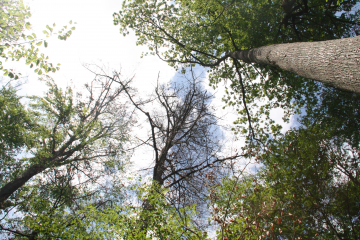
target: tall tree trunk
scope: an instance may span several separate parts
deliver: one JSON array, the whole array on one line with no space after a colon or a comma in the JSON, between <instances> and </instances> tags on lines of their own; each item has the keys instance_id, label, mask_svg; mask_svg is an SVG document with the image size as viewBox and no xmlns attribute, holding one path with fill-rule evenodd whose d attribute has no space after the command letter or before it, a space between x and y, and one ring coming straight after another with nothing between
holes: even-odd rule
<instances>
[{"instance_id":1,"label":"tall tree trunk","mask_svg":"<svg viewBox=\"0 0 360 240\"><path fill-rule=\"evenodd\" d=\"M47 168L42 165L38 164L30 167L26 170L20 175L5 185L0 189L0 210L2 205L11 195L13 193L21 187L30 179L34 176L43 171Z\"/></svg>"},{"instance_id":2,"label":"tall tree trunk","mask_svg":"<svg viewBox=\"0 0 360 240\"><path fill-rule=\"evenodd\" d=\"M307 78L313 79L348 91L360 93L360 36L333 40L314 42L301 42L269 45L253 49L228 53L227 55L236 59L249 63L257 63L263 65L275 66Z\"/></svg>"}]
</instances>

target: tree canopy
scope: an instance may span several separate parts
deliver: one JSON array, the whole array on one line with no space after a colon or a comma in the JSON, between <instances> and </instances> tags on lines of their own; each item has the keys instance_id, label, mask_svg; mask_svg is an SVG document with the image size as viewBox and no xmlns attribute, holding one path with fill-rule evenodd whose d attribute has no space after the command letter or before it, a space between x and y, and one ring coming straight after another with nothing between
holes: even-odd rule
<instances>
[{"instance_id":1,"label":"tree canopy","mask_svg":"<svg viewBox=\"0 0 360 240\"><path fill-rule=\"evenodd\" d=\"M317 0L214 0L200 1L130 0L123 2L123 9L114 15L114 21L126 36L133 29L140 45L148 45L150 54L155 54L183 72L184 81L173 80L167 84L155 86L153 95L146 97L131 85L131 79L124 79L118 71L107 72L102 68L88 68L95 76L81 91L75 92L69 87L62 89L48 76L41 77L48 86L48 90L43 97L31 96L26 103L9 82L0 89L0 239L208 239L212 235L213 239L358 239L360 235L359 206L360 179L359 158L359 130L360 96L356 93L342 90L335 86L350 85L342 80L358 76L359 36L359 12L356 8L357 1ZM1 57L15 60L24 59L39 75L56 70L36 47L48 43L37 38L35 34L27 34L29 10L21 1L7 0L1 3L3 7L0 11ZM204 89L193 70L195 65L204 66L213 88L225 81L226 93L223 99L227 105L235 107L240 115L233 128L234 132L247 135L246 144L233 149L225 149L218 133L217 110L211 107L212 96ZM152 154L144 156L153 163L141 172L152 176L127 176L133 150L146 145ZM285 132L270 118L270 111L276 108L284 110L284 121L297 114L297 125ZM330 85L308 79L306 73L326 75L322 70L326 63L331 71L340 73ZM139 138L132 130L138 118L142 134ZM64 27L60 32L59 39L66 39L72 32ZM3 72L11 78L19 77L9 68ZM50 36L54 31L53 27L47 26L44 34ZM339 62L345 66L341 71L335 69ZM310 65L318 65L319 71L314 73ZM313 62L302 63L302 58L312 58ZM342 89L353 90L347 86Z\"/></svg>"},{"instance_id":2,"label":"tree canopy","mask_svg":"<svg viewBox=\"0 0 360 240\"><path fill-rule=\"evenodd\" d=\"M131 125L131 117L121 100L123 87L113 87L113 82L95 78L90 84L86 85L86 92L74 94L70 88L63 90L56 85L51 78L47 80L49 89L44 97L31 97L31 104L25 107L19 100L15 90L10 87L2 87L2 97L1 122L5 124L1 128L2 137L1 143L4 147L1 153L1 160L0 208L4 217L8 214L12 215L14 211L22 212L30 222L41 222L41 216L48 217L53 214L61 214L67 207L77 211L76 201L83 198L87 201L94 199L95 206L102 206L102 199L116 196L121 183L121 175L116 175L123 171L127 161L127 154L124 150L124 145L128 138L128 132ZM34 233L37 237L37 230L30 228L32 232L15 218L1 226L1 232L30 236ZM106 179L107 183L101 183Z\"/></svg>"},{"instance_id":3,"label":"tree canopy","mask_svg":"<svg viewBox=\"0 0 360 240\"><path fill-rule=\"evenodd\" d=\"M246 55L252 49L281 46L269 44L290 43L301 41L320 41L355 36L359 34L358 23L359 19L358 10L353 11L356 1L243 1L175 1L171 3L163 1L140 0L142 1L124 1L122 10L114 14L114 25L120 25L120 30L125 36L132 29L138 38L137 44L148 46L150 54L155 54L171 65L177 67L184 67L195 64L208 67L210 84L215 87L221 82L229 82L226 100L229 105L237 107L240 116L237 122L239 131L244 133L248 132L250 137L264 140L268 138L268 134L278 130L279 126L274 125L268 117L271 109L281 107L285 112L285 119L299 111L304 104L310 104L315 101L317 92L322 85L299 75L290 73L270 64L266 66L246 61L236 55ZM351 71L358 73L358 67L355 62ZM259 123L266 119L268 126L261 127ZM280 57L286 59L286 52L281 52ZM292 57L296 60L296 54L291 52ZM264 60L269 55L263 54ZM336 67L328 70L334 72ZM316 61L309 65L317 65ZM354 81L358 83L356 75ZM337 86L344 85L340 82ZM260 107L258 102L263 102ZM351 44L356 48L357 44ZM306 67L301 70L306 71ZM294 62L290 60L285 62Z\"/></svg>"},{"instance_id":4,"label":"tree canopy","mask_svg":"<svg viewBox=\"0 0 360 240\"><path fill-rule=\"evenodd\" d=\"M137 0L135 1L124 1L122 10L114 14L114 23L120 25L121 32L126 36L131 28L138 37L137 44L142 45L148 45L150 54L155 54L174 65L178 63L195 63L205 66L216 66L225 60L224 53L255 48L271 44L301 41L316 41L333 39L357 35L359 30L356 24L358 14L350 11L357 1L342 1L339 6L336 1L280 1L272 1L252 0L246 1L228 0L218 1L214 0L204 1L175 1L169 4L167 1ZM341 16L336 13L340 11L345 11ZM287 23L290 16L292 23ZM291 4L285 8L285 4Z\"/></svg>"}]
</instances>

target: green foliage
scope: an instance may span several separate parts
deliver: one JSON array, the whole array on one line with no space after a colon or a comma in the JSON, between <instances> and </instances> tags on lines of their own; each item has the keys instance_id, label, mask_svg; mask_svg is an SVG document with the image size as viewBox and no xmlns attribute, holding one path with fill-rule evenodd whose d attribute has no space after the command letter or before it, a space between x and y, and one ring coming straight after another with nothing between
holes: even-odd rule
<instances>
[{"instance_id":1,"label":"green foliage","mask_svg":"<svg viewBox=\"0 0 360 240\"><path fill-rule=\"evenodd\" d=\"M231 51L256 47L273 42L271 34L275 30L271 30L271 25L265 23L280 21L281 17L276 9L276 4L280 5L280 1L273 3L255 0L247 2L233 1L175 1L169 4L166 0L156 1L140 0L142 1L125 1L123 4L123 10L118 13L114 13L114 24L120 24L120 30L124 35L128 34L129 29L133 29L138 37L137 45L148 45L151 54L159 54L173 65L177 62L202 62L204 65L212 63L214 59L220 57L227 51ZM265 37L263 35L264 31L268 33Z\"/></svg>"},{"instance_id":2,"label":"green foliage","mask_svg":"<svg viewBox=\"0 0 360 240\"><path fill-rule=\"evenodd\" d=\"M49 62L48 61L48 57L41 53L39 48L42 44L46 48L48 45L47 41L43 39L38 39L35 33L24 34L31 29L31 24L26 20L31 16L29 7L25 6L22 0L5 0L1 2L0 19L0 56L6 61L10 60L13 61L17 61L24 59L27 65L31 68L35 66L35 72L39 75L50 72L55 72L59 69L60 63L56 66ZM71 32L76 29L73 26L70 30L66 30L68 26L64 26L61 30L55 32L60 40L65 40L73 33ZM5 69L1 60L0 62L0 70L2 70L5 76L16 79L18 79L21 74L16 72L12 69ZM48 26L45 27L49 30L43 30L44 34L48 37L52 34L54 29ZM71 20L69 25L73 24ZM52 27L56 27L54 23Z\"/></svg>"},{"instance_id":3,"label":"green foliage","mask_svg":"<svg viewBox=\"0 0 360 240\"><path fill-rule=\"evenodd\" d=\"M313 230L306 229L307 222L312 219L308 219L303 212L297 211L297 207L295 202L296 196L290 192L276 192L271 186L266 183L259 176L243 175L239 177L225 178L221 185L216 186L212 191L210 195L212 215L210 220L219 226L217 234L218 239L257 239L270 239L279 238L296 239L302 236L311 236L315 235Z\"/></svg>"},{"instance_id":4,"label":"green foliage","mask_svg":"<svg viewBox=\"0 0 360 240\"><path fill-rule=\"evenodd\" d=\"M303 213L309 221L306 224L306 231L315 230L318 235L328 238L331 236L338 236L345 239L356 239L360 228L359 222L356 217L360 210L357 203L360 195L359 173L360 171L358 164L359 154L358 148L349 146L346 142L340 142L331 135L332 132L317 125L313 125L306 128L289 131L285 136L273 141L269 147L269 151L263 154L263 158L264 168L261 173L263 178L277 194L286 191L297 196L293 199L295 206L294 210L298 214Z\"/></svg>"},{"instance_id":5,"label":"green foliage","mask_svg":"<svg viewBox=\"0 0 360 240\"><path fill-rule=\"evenodd\" d=\"M0 143L5 147L1 153L0 184L0 212L2 216L0 232L3 236L27 236L25 238L46 236L50 239L53 233L47 236L47 231L52 231L50 225L59 224L54 231L73 226L66 224L74 219L81 222L85 206L101 207L111 201L120 201L122 196L122 174L127 162L127 154L124 150L125 143L128 139L128 135L131 119L121 101L122 88L111 87L112 81L102 81L105 79L94 79L91 85L87 85L88 95L84 92L75 96L71 89L62 90L50 79L46 79L49 89L44 97L30 97L31 103L25 106L21 104L15 90L11 88L3 88L0 100L3 104L1 110L1 123L0 132L5 134ZM6 138L10 133L12 137Z\"/></svg>"},{"instance_id":6,"label":"green foliage","mask_svg":"<svg viewBox=\"0 0 360 240\"><path fill-rule=\"evenodd\" d=\"M114 14L114 25L120 25L120 32L127 36L131 28L138 37L137 45L148 45L150 54L157 54L171 64L182 63L198 63L204 66L212 63L224 55L225 51L234 51L254 48L270 44L293 41L299 41L296 37L298 32L309 35L309 37L302 37L304 41L323 40L337 38L353 32L357 33L356 24L357 13L348 13L357 1L344 1L338 6L334 1L316 0L307 2L308 11L296 16L296 30L289 26L284 26L283 19L286 14L280 1L246 0L222 0L194 1L186 0L169 2L164 0L159 1L151 0L133 0L123 2L122 10ZM337 11L346 11L339 18L335 15ZM304 7L302 2L295 6L298 9ZM283 40L280 36L284 35Z\"/></svg>"},{"instance_id":7,"label":"green foliage","mask_svg":"<svg viewBox=\"0 0 360 240\"><path fill-rule=\"evenodd\" d=\"M358 95L328 87L322 89L322 93L310 107L306 105L307 115L301 116L299 120L302 125L297 129L292 129L285 134L278 134L267 140L267 145L257 149L249 154L262 164L261 169L253 176L242 175L238 178L234 177L224 179L222 185L215 187L210 197L213 214L211 219L219 224L218 237L224 239L235 239L241 235L245 239L265 239L282 238L293 239L318 237L322 239L358 239L360 224L358 219L359 209L358 200L360 196L359 139L358 115L359 111Z\"/></svg>"},{"instance_id":8,"label":"green foliage","mask_svg":"<svg viewBox=\"0 0 360 240\"><path fill-rule=\"evenodd\" d=\"M328 87L323 89L318 98L317 104L306 105L306 114L299 119L302 124L306 126L310 126L317 123L321 129L326 129L328 137L333 136L335 142L339 145L345 142L354 148L359 148L360 140L359 132L360 126L359 117L360 111L360 95Z\"/></svg>"},{"instance_id":9,"label":"green foliage","mask_svg":"<svg viewBox=\"0 0 360 240\"><path fill-rule=\"evenodd\" d=\"M216 88L219 83L226 82L228 87L224 100L226 105L236 107L240 117L235 123L234 132L248 134L250 140L256 139L265 142L270 137L279 133L281 127L275 124L270 118L270 110L280 108L285 112L284 120L288 121L291 115L300 113L302 107L315 104L322 85L278 69L244 63L228 58L226 54L233 51L244 50L271 44L301 41L318 41L359 35L359 10L352 10L358 2L353 0L340 2L336 0L288 1L241 0L177 1L134 0L124 1L122 10L118 13L114 13L114 25L120 25L120 32L126 35L133 29L137 38L137 44L148 46L149 50L146 54L155 54L176 68L197 65L208 67L210 85Z\"/></svg>"},{"instance_id":10,"label":"green foliage","mask_svg":"<svg viewBox=\"0 0 360 240\"><path fill-rule=\"evenodd\" d=\"M2 127L0 135L1 137L1 148L0 146L1 155L6 154L7 151L11 152L14 150L15 152L17 148L24 146L25 139L24 138L24 133L26 132L28 117L23 105L20 102L20 97L16 95L16 91L10 87L3 87L0 92L1 93L0 98L0 123Z\"/></svg>"},{"instance_id":11,"label":"green foliage","mask_svg":"<svg viewBox=\"0 0 360 240\"><path fill-rule=\"evenodd\" d=\"M169 204L165 197L166 191L155 183L138 187L132 187L136 192L137 199L139 199L141 204L137 206L132 204L122 209L122 214L119 220L123 222L123 224L117 224L122 227L122 235L124 239L175 239L179 238L192 239L206 239L207 234L197 229L192 220L195 213L195 206L190 207L186 207L182 209L177 209ZM150 208L145 208L146 204L152 207Z\"/></svg>"},{"instance_id":12,"label":"green foliage","mask_svg":"<svg viewBox=\"0 0 360 240\"><path fill-rule=\"evenodd\" d=\"M30 116L23 106L20 101L20 97L16 93L14 89L10 87L3 87L0 92L0 160L0 169L7 169L12 175L16 175L18 171L20 166L16 162L15 157L21 152L22 148L28 146L30 140L28 137L29 131L31 128L31 123ZM0 182L5 182L7 179L5 174L0 174Z\"/></svg>"},{"instance_id":13,"label":"green foliage","mask_svg":"<svg viewBox=\"0 0 360 240\"><path fill-rule=\"evenodd\" d=\"M168 203L165 198L165 190L157 187L156 189L150 185L139 186L133 185L122 189L123 192L128 191L126 198L108 200L97 204L92 203L84 199L75 206L71 206L54 209L51 202L46 199L33 199L27 203L31 207L32 214L27 214L24 219L24 225L37 234L37 237L51 239L55 238L68 239L158 239L175 239L179 238L194 239L206 239L206 233L199 231L193 223L192 218L195 213L194 207L177 210ZM146 201L152 205L152 210L144 210L143 203ZM98 194L91 198L101 197ZM147 218L147 224L143 224ZM134 202L129 200L133 198Z\"/></svg>"},{"instance_id":14,"label":"green foliage","mask_svg":"<svg viewBox=\"0 0 360 240\"><path fill-rule=\"evenodd\" d=\"M214 187L209 196L212 213L210 220L219 226L218 239L272 239L278 238L285 239L313 238L317 236L323 239L357 239L360 228L358 216L360 210L358 203L360 188L359 175L360 171L358 163L359 157L359 151L344 143L340 145L324 130L316 125L303 129L289 131L284 136L272 141L267 151L261 155L263 166L255 175L242 174L238 177L225 178L221 184Z\"/></svg>"}]
</instances>

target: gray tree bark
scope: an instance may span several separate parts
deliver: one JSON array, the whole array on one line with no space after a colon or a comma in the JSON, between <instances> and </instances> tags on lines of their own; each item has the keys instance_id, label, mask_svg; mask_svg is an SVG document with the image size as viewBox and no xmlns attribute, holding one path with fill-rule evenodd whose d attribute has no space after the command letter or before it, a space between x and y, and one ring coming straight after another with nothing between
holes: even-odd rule
<instances>
[{"instance_id":1,"label":"gray tree bark","mask_svg":"<svg viewBox=\"0 0 360 240\"><path fill-rule=\"evenodd\" d=\"M292 72L301 76L319 81L342 89L348 91L360 93L360 36L333 40L314 42L301 42L269 45L253 49L227 53L227 56L249 63L257 63L263 65L268 65L277 67Z\"/></svg>"}]
</instances>

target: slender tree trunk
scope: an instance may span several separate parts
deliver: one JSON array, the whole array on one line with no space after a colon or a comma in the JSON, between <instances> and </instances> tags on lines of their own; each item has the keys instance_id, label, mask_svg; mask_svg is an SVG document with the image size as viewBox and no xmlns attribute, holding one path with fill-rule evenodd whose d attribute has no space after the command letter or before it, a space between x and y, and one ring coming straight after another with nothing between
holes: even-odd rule
<instances>
[{"instance_id":1,"label":"slender tree trunk","mask_svg":"<svg viewBox=\"0 0 360 240\"><path fill-rule=\"evenodd\" d=\"M270 45L252 49L228 53L228 56L235 58L248 63L257 63L263 65L275 66L307 78L313 79L348 91L360 93L360 36L333 40L314 42L301 42L281 44Z\"/></svg>"},{"instance_id":2,"label":"slender tree trunk","mask_svg":"<svg viewBox=\"0 0 360 240\"><path fill-rule=\"evenodd\" d=\"M20 175L5 185L0 189L0 210L2 205L11 195L13 193L21 187L30 179L34 176L43 171L47 168L42 165L38 164L32 166L26 170Z\"/></svg>"}]
</instances>

